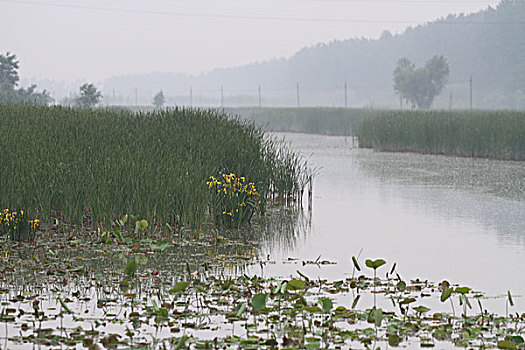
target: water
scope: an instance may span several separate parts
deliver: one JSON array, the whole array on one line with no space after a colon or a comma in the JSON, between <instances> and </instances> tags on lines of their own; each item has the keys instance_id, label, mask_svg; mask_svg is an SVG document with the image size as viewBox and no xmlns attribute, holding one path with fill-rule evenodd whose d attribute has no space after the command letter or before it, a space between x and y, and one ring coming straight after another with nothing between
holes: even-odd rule
<instances>
[{"instance_id":1,"label":"water","mask_svg":"<svg viewBox=\"0 0 525 350\"><path fill-rule=\"evenodd\" d=\"M74 345L79 350L86 339L100 341L113 332L122 335L132 330L128 345L149 344L188 334L199 340L232 334L245 337L249 334L243 327L244 321L229 322L224 315L240 301L250 301L245 290L257 290L248 279L239 279L234 293L224 294L221 275L237 277L250 273L281 277L298 276L297 269L312 279L324 278L334 281L350 277L353 272L351 256L360 254L361 266L365 258L383 258L389 263L378 270L381 277L397 261L397 272L407 281L418 278L439 282L443 279L497 296L512 290L517 305L509 310L514 313L525 309L525 281L522 271L525 266L525 163L394 153L383 153L354 148L350 138L280 133L317 168L312 209L297 218L292 210L288 215L277 215L265 225L254 225L253 232L241 232L237 240L198 239L195 247L173 237L174 246L159 252L158 243L141 241L142 249L116 245L91 245L79 238L66 244L31 246L18 251L19 259L13 259L14 268L2 266L0 278L0 303L13 320L0 327L0 349L24 349L33 344L43 349ZM204 290L214 291L205 297L212 307L204 311L201 306L203 296L195 291L181 297L168 292L176 282L201 277ZM123 269L129 259L140 257L137 276L131 278L129 290L122 288ZM432 298L415 295L421 303L437 312L450 312L449 305L440 303L438 290ZM353 289L329 296L335 304L350 308L357 292ZM483 307L492 312L505 314L505 298L483 299ZM376 294L362 291L358 308L365 309L375 305ZM396 311L390 300L377 295L377 305L385 310ZM309 288L309 304L317 303L322 287ZM158 320L155 304L169 309L169 317ZM418 337L405 341L409 348L419 347ZM68 304L72 314L64 312L59 296ZM452 343L441 344L436 341L438 348L455 348ZM39 260L39 264L26 264L27 256ZM307 261L328 261L334 264L312 264ZM202 268L202 261L209 261L209 271ZM253 265L255 257L263 258L263 263ZM354 327L369 327L368 323L362 322ZM259 233L254 243L250 235ZM98 338L89 331L96 328ZM70 245L77 247L68 255ZM36 301L40 312L33 310ZM373 274L369 270L358 273Z\"/></svg>"},{"instance_id":2,"label":"water","mask_svg":"<svg viewBox=\"0 0 525 350\"><path fill-rule=\"evenodd\" d=\"M361 258L383 258L389 263L382 273L386 272L393 262L397 262L397 270L404 279L417 278L438 281L445 279L495 296L505 294L509 289L514 294L525 295L525 279L522 272L525 267L525 162L514 162L401 153L387 153L355 148L350 138L299 134L275 134L291 142L291 147L309 159L310 164L319 170L315 179L311 230L298 233L293 245L284 245L279 242L267 244L264 250L276 263L265 266L263 270L254 268L252 272L275 276L297 276L296 269L313 278L342 279L352 274L351 256L357 256L362 249ZM320 255L322 260L335 261L336 265L302 265L301 261L316 260ZM297 262L286 261L289 257L298 258Z\"/></svg>"}]
</instances>

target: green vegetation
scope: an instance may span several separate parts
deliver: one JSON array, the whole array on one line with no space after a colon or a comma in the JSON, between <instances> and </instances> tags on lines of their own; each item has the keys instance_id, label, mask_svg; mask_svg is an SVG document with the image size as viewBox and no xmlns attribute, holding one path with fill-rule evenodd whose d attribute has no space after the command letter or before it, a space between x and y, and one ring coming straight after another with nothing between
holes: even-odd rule
<instances>
[{"instance_id":1,"label":"green vegetation","mask_svg":"<svg viewBox=\"0 0 525 350\"><path fill-rule=\"evenodd\" d=\"M80 88L80 96L75 99L75 104L80 107L85 108L92 108L96 106L100 101L102 97L102 93L98 90L94 84L90 83L84 83Z\"/></svg>"},{"instance_id":2,"label":"green vegetation","mask_svg":"<svg viewBox=\"0 0 525 350\"><path fill-rule=\"evenodd\" d=\"M257 207L257 213L263 212L268 197L299 198L308 176L306 164L293 153L282 147L280 143L267 138L262 130L249 123L229 118L226 114L215 111L180 109L147 113L133 113L129 111L97 109L93 110L56 107L0 105L0 122L3 132L0 142L0 162L2 169L0 180L0 208L23 208L31 218L36 216L48 225L56 219L74 224L93 226L100 223L109 225L124 214L134 214L138 218L148 220L153 226L168 223L173 227L195 227L210 221L208 205L213 200L206 184L210 176L234 173L256 184L261 202Z\"/></svg>"},{"instance_id":3,"label":"green vegetation","mask_svg":"<svg viewBox=\"0 0 525 350\"><path fill-rule=\"evenodd\" d=\"M452 155L468 157L482 157L509 160L525 160L525 113L509 111L478 111L472 112L462 111L424 111L386 111L375 113L362 120L357 133L360 147L389 151L402 151Z\"/></svg>"},{"instance_id":4,"label":"green vegetation","mask_svg":"<svg viewBox=\"0 0 525 350\"><path fill-rule=\"evenodd\" d=\"M160 108L164 105L165 101L166 101L162 90L155 95L153 100L153 104L156 108Z\"/></svg>"},{"instance_id":5,"label":"green vegetation","mask_svg":"<svg viewBox=\"0 0 525 350\"><path fill-rule=\"evenodd\" d=\"M525 314L518 313L521 296L507 292L502 296L488 296L474 289L445 281L438 283L422 279L403 279L395 262L391 265L385 260L352 258L353 272L341 280L329 281L308 276L307 265L320 267L337 263L326 260L304 261L288 259L282 263L297 265L297 275L286 279L265 277L264 268L275 263L264 250L268 227L254 225L246 230L220 231L210 226L173 232L174 227L195 226L214 220L218 225L237 227L247 222L254 211L264 211L268 197L288 201L299 198L309 173L303 161L277 143L267 139L261 129L217 111L179 109L146 113L116 110L0 105L0 120L5 134L0 139L0 160L4 169L0 181L0 206L25 209L0 212L0 230L7 231L24 224L32 234L39 224L32 214L42 216L51 234L36 236L32 245L1 238L0 321L4 326L0 341L7 348L34 346L46 348L60 347L161 349L206 348L288 348L305 349L332 348L443 347L524 349ZM269 229L280 242L292 242L298 238L294 227L299 210L286 210L294 224L288 229L288 220ZM56 226L56 220L91 225L107 222L94 233L92 227ZM505 317L490 310L495 304L506 308Z\"/></svg>"},{"instance_id":6,"label":"green vegetation","mask_svg":"<svg viewBox=\"0 0 525 350\"><path fill-rule=\"evenodd\" d=\"M281 132L296 132L320 134L333 135L354 135L361 119L371 112L367 109L324 108L227 108L227 112L238 115L247 120L252 121L266 129L272 131Z\"/></svg>"},{"instance_id":7,"label":"green vegetation","mask_svg":"<svg viewBox=\"0 0 525 350\"><path fill-rule=\"evenodd\" d=\"M34 104L41 105L47 105L51 100L48 92L44 91L40 93L35 91L36 89L36 85L30 85L27 89L21 88L17 88L19 80L18 70L19 66L19 63L16 59L17 56L8 52L4 55L0 54L0 103Z\"/></svg>"},{"instance_id":8,"label":"green vegetation","mask_svg":"<svg viewBox=\"0 0 525 350\"><path fill-rule=\"evenodd\" d=\"M397 63L394 72L394 89L399 96L412 106L416 106L421 109L429 109L433 102L435 97L441 93L448 80L449 72L449 66L445 57L436 55L423 66L416 69L415 65L407 58L401 58Z\"/></svg>"},{"instance_id":9,"label":"green vegetation","mask_svg":"<svg viewBox=\"0 0 525 350\"><path fill-rule=\"evenodd\" d=\"M212 175L207 183L212 199L210 205L210 210L211 214L214 218L216 223L221 226L232 227L239 227L249 222L251 217L259 204L261 203L259 194L254 183L246 181L245 176L239 177L232 173L230 174L223 174L217 178Z\"/></svg>"},{"instance_id":10,"label":"green vegetation","mask_svg":"<svg viewBox=\"0 0 525 350\"><path fill-rule=\"evenodd\" d=\"M12 240L19 241L32 241L33 239L39 224L39 219L28 219L27 214L24 210L15 211L11 211L7 208L0 212L0 233L7 234Z\"/></svg>"},{"instance_id":11,"label":"green vegetation","mask_svg":"<svg viewBox=\"0 0 525 350\"><path fill-rule=\"evenodd\" d=\"M324 261L285 261L298 267L297 274L286 279L265 277L248 272L246 268L278 263L261 257L257 242L245 243L220 236L208 235L195 239L164 237L160 240L134 238L133 242L116 244L96 243L93 236L71 235L58 232L28 247L7 244L0 260L2 275L0 320L3 324L0 340L7 348L33 345L45 348L66 347L148 349L256 349L385 348L446 347L524 349L525 314L518 313L520 296L507 291L504 295L490 296L462 285L453 284L445 280L439 283L419 278L402 279L395 263L387 267L384 259L365 259L365 265L370 269L357 276L331 281L309 277L303 266L312 263L323 269ZM494 313L492 307L503 309L505 304L510 308L505 316ZM388 272L376 277L376 269L381 267ZM364 261L354 257L354 264L359 267Z\"/></svg>"},{"instance_id":12,"label":"green vegetation","mask_svg":"<svg viewBox=\"0 0 525 350\"><path fill-rule=\"evenodd\" d=\"M455 155L466 157L482 157L509 160L525 160L525 112L512 111L412 111L329 108L237 108L226 110L230 113L236 114L271 131L286 132L297 132L332 135L357 136L359 140L359 147L372 148L385 151L418 152L422 153Z\"/></svg>"}]
</instances>

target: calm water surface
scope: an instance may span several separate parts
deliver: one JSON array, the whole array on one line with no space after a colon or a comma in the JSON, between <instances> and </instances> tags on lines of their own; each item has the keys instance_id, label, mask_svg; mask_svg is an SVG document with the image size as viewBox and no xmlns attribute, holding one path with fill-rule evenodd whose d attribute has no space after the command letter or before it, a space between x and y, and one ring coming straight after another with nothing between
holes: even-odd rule
<instances>
[{"instance_id":1,"label":"calm water surface","mask_svg":"<svg viewBox=\"0 0 525 350\"><path fill-rule=\"evenodd\" d=\"M299 134L277 134L290 142L293 148L309 159L310 164L318 169L311 211L306 210L296 221L294 215L282 215L280 220L271 220L265 225L254 226L258 233L257 246L264 263L233 268L226 263L229 255L250 256L258 254L251 246L233 242L228 245L203 244L193 248L179 244L160 254L151 254L140 270L144 272L137 279L141 288L133 289L144 302L139 309L143 314L157 294L159 282L148 272L158 268L163 279L172 285L179 277L169 275L182 269L181 265L189 260L193 266L199 266L199 258L214 256L224 265L216 264L217 273L238 276L246 272L280 277L297 276L297 269L311 278L344 279L352 274L351 256L360 254L361 262L366 258L384 258L389 264L379 270L381 277L397 261L397 271L404 280L420 278L438 282L444 279L485 292L490 296L503 295L510 289L515 296L516 304L510 311L525 312L525 289L525 162L510 162L398 153L384 153L354 148L351 139ZM78 327L89 330L95 326L100 332L123 334L131 327L137 331L134 340L146 342L189 334L206 339L233 334L246 337L247 332L240 323L234 327L231 322L212 314L191 320L207 327L186 327L178 317L175 323L182 328L174 331L168 327L159 328L148 319L135 327L125 315L139 306L122 306L124 298L118 286L122 277L117 271L125 266L129 256L116 252L105 260L100 258L100 249L80 259L86 264L99 263L101 271L64 282L68 278L49 270L64 268L49 262L45 268L14 276L14 280L0 285L0 300L7 306L25 309L17 317L18 322L6 322L0 329L0 349L55 348L60 346L39 346L11 340L16 335L38 333L37 328L45 329L57 336L65 336ZM41 308L51 318L35 323L32 317L32 302L20 302L12 298L23 293L39 296ZM505 298L483 300L483 306L492 312L505 314ZM337 304L350 308L354 297L353 291L331 296ZM60 316L61 307L57 299L59 295L72 298L69 306L75 314ZM427 298L422 302L433 310L449 312L448 305L441 305L438 299ZM374 305L375 294L364 292L359 307L365 309ZM385 310L394 308L389 299L378 296L377 305ZM309 264L303 265L303 261L315 261L319 257L337 264L321 265ZM407 348L419 348L419 339L406 341ZM454 348L453 344L437 344L438 349ZM50 284L34 283L41 277ZM22 322L29 324L29 331L21 328ZM230 309L233 305L221 306Z\"/></svg>"},{"instance_id":2,"label":"calm water surface","mask_svg":"<svg viewBox=\"0 0 525 350\"><path fill-rule=\"evenodd\" d=\"M319 171L314 183L313 210L311 214L311 228L296 229L294 244L286 244L276 241L266 244L264 251L274 263L264 266L262 273L266 275L295 276L298 269L312 278L343 279L352 273L351 255L358 255L362 248L361 258L383 258L390 264L397 262L397 270L404 279L416 278L440 281L444 279L484 291L490 295L502 295L509 289L514 294L525 295L525 171L525 162L514 162L427 155L378 152L353 147L351 138L298 134L276 134L279 138L283 137ZM301 261L316 260L319 255L322 260L334 261L338 264L318 267L314 265L302 265ZM298 258L297 262L287 262L287 258ZM254 268L254 273L261 273L261 269Z\"/></svg>"}]
</instances>

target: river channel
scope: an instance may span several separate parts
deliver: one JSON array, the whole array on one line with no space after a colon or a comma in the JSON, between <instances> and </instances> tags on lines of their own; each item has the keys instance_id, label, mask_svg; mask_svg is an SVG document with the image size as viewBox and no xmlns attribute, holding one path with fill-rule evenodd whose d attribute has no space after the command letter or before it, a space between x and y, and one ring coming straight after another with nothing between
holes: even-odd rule
<instances>
[{"instance_id":1,"label":"river channel","mask_svg":"<svg viewBox=\"0 0 525 350\"><path fill-rule=\"evenodd\" d=\"M446 156L381 152L357 148L351 138L315 135L280 133L276 137L285 139L293 149L308 159L310 165L317 169L313 187L312 213L304 215L302 224L295 228L293 244L273 240L264 246L263 251L273 263L251 269L255 273L284 277L296 275L297 269L311 278L342 279L350 276L352 272L351 257L359 254L361 258L384 258L390 265L397 261L397 270L404 279L446 280L473 288L494 296L504 294L509 290L518 295L525 296L525 162L521 162L460 158ZM315 260L337 262L333 264L319 265L302 263Z\"/></svg>"}]
</instances>

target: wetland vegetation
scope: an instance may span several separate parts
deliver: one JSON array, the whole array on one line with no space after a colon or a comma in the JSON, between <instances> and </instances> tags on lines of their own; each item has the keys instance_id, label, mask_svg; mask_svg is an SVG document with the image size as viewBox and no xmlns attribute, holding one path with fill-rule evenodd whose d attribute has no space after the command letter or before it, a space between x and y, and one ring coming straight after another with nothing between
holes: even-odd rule
<instances>
[{"instance_id":1,"label":"wetland vegetation","mask_svg":"<svg viewBox=\"0 0 525 350\"><path fill-rule=\"evenodd\" d=\"M380 348L401 346L490 348L517 349L524 347L525 314L516 313L512 292L498 298L497 302L507 305L507 315L498 316L486 308L485 303L488 297L479 291L444 281L438 283L422 279L403 279L397 265L380 259L363 259L354 256L348 268L351 275L341 280L331 281L310 278L301 271L301 266L313 264L321 267L335 263L319 259L312 261L289 260L298 267L296 274L287 278L266 277L262 274L246 274L246 266L259 265L262 272L267 264L276 263L257 254L258 242L228 235L190 234L177 237L167 234L139 238L128 232L125 237L134 237L128 242L103 242L91 234L67 233L56 231L52 235L39 237L32 246L6 242L9 254L0 261L0 326L0 348L5 349L21 349L31 346L47 349L61 348L116 349L204 349L227 348L251 349L266 348L306 349L329 348Z\"/></svg>"},{"instance_id":2,"label":"wetland vegetation","mask_svg":"<svg viewBox=\"0 0 525 350\"><path fill-rule=\"evenodd\" d=\"M237 108L228 110L271 131L296 132L329 135L356 136L360 147L377 149L383 151L411 152L452 155L464 157L478 157L508 160L525 160L525 113L520 111L470 111L454 110L412 111L365 109L325 108Z\"/></svg>"},{"instance_id":3,"label":"wetland vegetation","mask_svg":"<svg viewBox=\"0 0 525 350\"><path fill-rule=\"evenodd\" d=\"M0 106L0 118L7 131L1 140L5 176L1 179L3 208L13 208L3 212L0 263L0 349L42 348L133 349L265 348L310 349L323 348L450 347L524 349L525 314L521 313L520 297L509 291L504 295L492 296L451 281L430 281L424 278L405 278L395 262L349 255L348 262L288 258L285 263L296 267L294 274L285 277L265 276L265 268L277 263L261 251L265 241L273 239L293 245L297 226L312 224L300 206L302 192L312 173L301 158L264 134L257 126L230 118L219 112L181 109L151 113L16 106ZM323 268L346 263L347 275L335 281L309 276L306 266ZM14 231L12 217L28 225L32 243L18 242L30 238L9 236ZM506 315L498 315L489 308L495 302L506 306ZM253 214L257 219L247 226Z\"/></svg>"},{"instance_id":4,"label":"wetland vegetation","mask_svg":"<svg viewBox=\"0 0 525 350\"><path fill-rule=\"evenodd\" d=\"M309 175L305 162L279 142L268 138L261 129L252 124L229 118L222 112L193 109L179 109L146 113L118 110L28 106L0 105L0 122L3 132L0 142L0 159L3 169L0 179L0 206L11 210L22 209L30 216L36 216L48 227L54 220L93 227L99 224L108 225L125 214L132 214L156 226L168 224L175 229L200 226L210 221L210 205L215 197L206 184L210 177L232 173L245 179L260 195L256 203L250 202L250 207L258 214L265 211L267 198L299 199Z\"/></svg>"},{"instance_id":5,"label":"wetland vegetation","mask_svg":"<svg viewBox=\"0 0 525 350\"><path fill-rule=\"evenodd\" d=\"M357 133L360 147L389 151L416 152L423 153L452 155L464 157L478 157L508 160L525 160L525 113L514 111L386 111L374 113L362 120Z\"/></svg>"}]
</instances>

